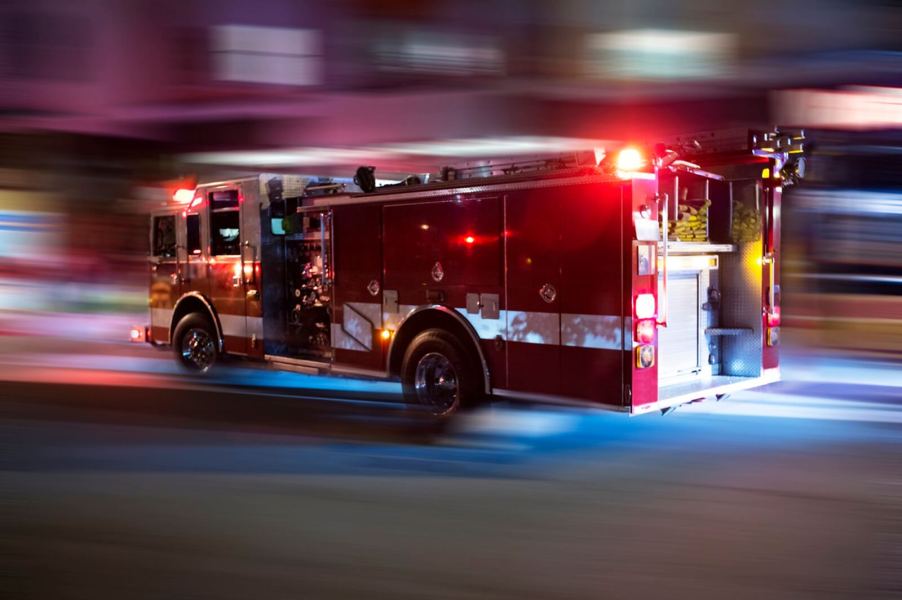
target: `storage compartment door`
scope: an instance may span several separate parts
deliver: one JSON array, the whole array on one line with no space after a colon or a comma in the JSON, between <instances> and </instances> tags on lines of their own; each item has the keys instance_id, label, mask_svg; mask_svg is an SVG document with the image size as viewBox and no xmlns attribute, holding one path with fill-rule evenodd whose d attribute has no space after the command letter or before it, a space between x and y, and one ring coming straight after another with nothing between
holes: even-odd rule
<instances>
[{"instance_id":1,"label":"storage compartment door","mask_svg":"<svg viewBox=\"0 0 902 600\"><path fill-rule=\"evenodd\" d=\"M701 359L699 350L701 333L699 323L699 272L690 273L673 273L668 278L668 320L667 327L658 329L659 341L659 380L663 381L673 377L690 374L701 370Z\"/></svg>"}]
</instances>

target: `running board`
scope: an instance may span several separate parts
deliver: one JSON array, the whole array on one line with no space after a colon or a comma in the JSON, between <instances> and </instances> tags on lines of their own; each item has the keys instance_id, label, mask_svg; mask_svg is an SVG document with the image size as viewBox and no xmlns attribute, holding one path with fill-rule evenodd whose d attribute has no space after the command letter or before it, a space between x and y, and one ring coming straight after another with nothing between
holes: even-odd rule
<instances>
[{"instance_id":1,"label":"running board","mask_svg":"<svg viewBox=\"0 0 902 600\"><path fill-rule=\"evenodd\" d=\"M274 367L283 370L306 374L322 374L345 375L366 378L387 379L388 377L385 371L379 371L348 366L336 365L326 362L275 355L264 355L265 360Z\"/></svg>"},{"instance_id":2,"label":"running board","mask_svg":"<svg viewBox=\"0 0 902 600\"><path fill-rule=\"evenodd\" d=\"M744 377L714 376L687 383L663 387L659 392L666 395L657 402L633 406L630 411L631 416L655 411L659 411L686 403L715 397L761 386L780 381L780 369L778 368L766 369L759 377Z\"/></svg>"},{"instance_id":3,"label":"running board","mask_svg":"<svg viewBox=\"0 0 902 600\"><path fill-rule=\"evenodd\" d=\"M330 363L273 355L265 355L265 360L275 367L284 370L296 372L304 374L319 374L325 371L329 371Z\"/></svg>"}]
</instances>

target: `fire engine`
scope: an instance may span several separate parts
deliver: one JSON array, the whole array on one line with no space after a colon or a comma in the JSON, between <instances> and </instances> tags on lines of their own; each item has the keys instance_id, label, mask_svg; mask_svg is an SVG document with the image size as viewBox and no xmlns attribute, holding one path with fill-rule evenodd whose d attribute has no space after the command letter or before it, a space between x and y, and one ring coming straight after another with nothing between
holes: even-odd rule
<instances>
[{"instance_id":1,"label":"fire engine","mask_svg":"<svg viewBox=\"0 0 902 600\"><path fill-rule=\"evenodd\" d=\"M265 360L275 367L297 371L399 379L406 400L442 417L492 397L582 404L641 414L773 382L779 378L781 193L798 178L803 139L801 131L702 132L648 147L624 146L509 162L494 160L443 169L439 175L376 187L372 168L361 167L353 181L296 175L266 174L200 185L151 215L150 325L132 333L135 339L173 348L176 360L189 370L205 372L226 354Z\"/></svg>"}]
</instances>

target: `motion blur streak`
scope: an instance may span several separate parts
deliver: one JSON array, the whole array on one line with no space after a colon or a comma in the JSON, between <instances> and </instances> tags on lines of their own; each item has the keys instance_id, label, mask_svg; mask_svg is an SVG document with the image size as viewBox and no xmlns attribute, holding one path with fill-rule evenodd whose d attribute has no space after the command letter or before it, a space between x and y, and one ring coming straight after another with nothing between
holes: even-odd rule
<instances>
[{"instance_id":1,"label":"motion blur streak","mask_svg":"<svg viewBox=\"0 0 902 600\"><path fill-rule=\"evenodd\" d=\"M217 0L4 0L0 16L0 596L19 599L268 598L670 598L717 599L897 598L902 590L902 12L892 1L580 0ZM499 400L440 425L402 402L399 383L274 369L236 359L199 379L177 370L171 351L129 341L147 325L151 214L179 195L178 215L211 209L195 186L273 170L352 182L357 166L373 166L376 185L409 181L449 166L469 168L587 150L600 162L623 142L644 148L688 132L737 128L772 131L774 126L805 129L804 178L791 188L792 172L764 176L787 189L781 207L783 256L770 319L778 323L782 381L715 401L687 404L665 418ZM207 255L188 239L170 239L173 263ZM259 276L240 253L231 281ZM424 240L441 228L438 219L413 224ZM376 280L356 301L362 306L382 292ZM483 233L462 228L457 234L481 247ZM540 269L544 256L530 255L524 268Z\"/></svg>"}]
</instances>

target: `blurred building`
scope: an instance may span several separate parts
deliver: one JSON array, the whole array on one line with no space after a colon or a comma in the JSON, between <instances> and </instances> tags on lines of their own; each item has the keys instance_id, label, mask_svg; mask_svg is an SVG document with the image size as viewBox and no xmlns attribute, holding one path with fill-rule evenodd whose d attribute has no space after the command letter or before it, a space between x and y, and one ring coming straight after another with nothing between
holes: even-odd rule
<instances>
[{"instance_id":1,"label":"blurred building","mask_svg":"<svg viewBox=\"0 0 902 600\"><path fill-rule=\"evenodd\" d=\"M708 0L560 1L339 0L335 1L86 0L76 3L54 0L9 0L0 7L1 132L33 132L154 141L147 153L300 148L323 149L489 137L550 136L573 138L635 137L769 119L766 91L774 88L880 82L899 73L898 57L880 51L897 49L902 21L893 3L876 1L729 2ZM344 161L341 155L322 153L324 166ZM429 147L418 149L417 156L429 156Z\"/></svg>"},{"instance_id":2,"label":"blurred building","mask_svg":"<svg viewBox=\"0 0 902 600\"><path fill-rule=\"evenodd\" d=\"M86 290L91 282L140 280L147 241L140 214L164 197L145 192L162 181L186 181L259 169L350 173L360 163L400 172L423 172L472 158L561 151L608 139L656 140L662 135L731 126L811 125L809 107L774 100L774 90L831 89L846 85L897 86L902 79L902 9L886 0L763 0L753 3L725 0L558 0L257 0L8 0L0 5L0 225L5 242L0 248L0 272L20 283L25 276L80 282L73 290ZM831 116L819 114L815 125L828 130Z\"/></svg>"}]
</instances>

